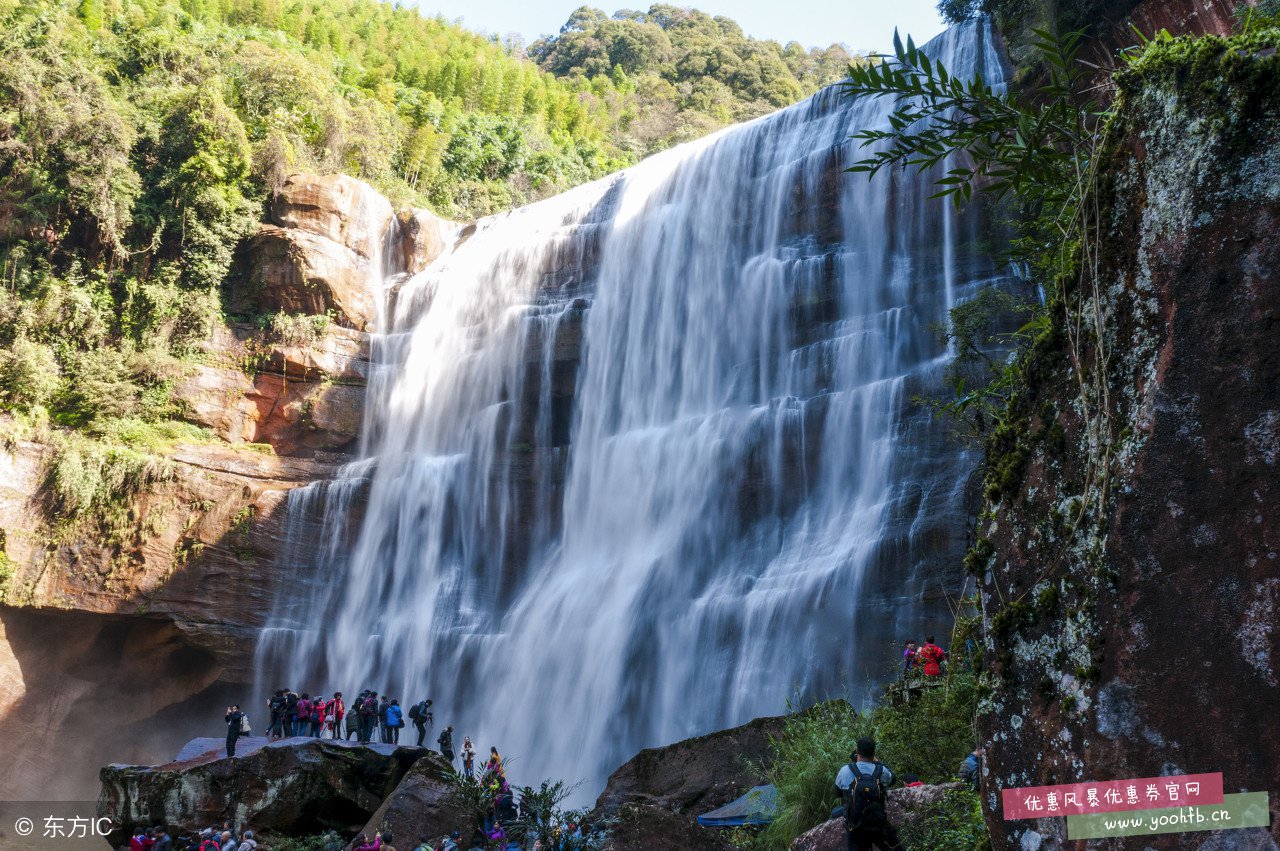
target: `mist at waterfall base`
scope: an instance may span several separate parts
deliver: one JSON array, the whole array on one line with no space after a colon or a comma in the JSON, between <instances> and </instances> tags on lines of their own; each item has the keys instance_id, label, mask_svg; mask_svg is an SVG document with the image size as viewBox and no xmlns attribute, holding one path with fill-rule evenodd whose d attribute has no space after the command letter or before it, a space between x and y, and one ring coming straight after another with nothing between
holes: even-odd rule
<instances>
[{"instance_id":1,"label":"mist at waterfall base","mask_svg":"<svg viewBox=\"0 0 1280 851\"><path fill-rule=\"evenodd\" d=\"M505 215L484 219L457 248L408 281L387 279L361 457L338 480L302 488L291 497L278 600L259 642L256 703L280 686L347 695L369 687L409 704L430 696L436 712L428 746L444 724L511 759L514 778L585 780L580 797L594 795L609 772L642 747L660 745L834 695L863 700L890 674L902 640L949 629L948 595L959 593L968 486L977 458L949 439L950 425L917 398L941 393L950 355L938 335L951 307L1001 275L983 251L979 218L932 199L934 176L899 170L869 180L842 170L867 153L848 137L863 128L886 126L892 100L853 100L830 88L788 109L660 154L624 172ZM989 25L978 20L943 33L927 49L956 75L1003 80Z\"/></svg>"}]
</instances>

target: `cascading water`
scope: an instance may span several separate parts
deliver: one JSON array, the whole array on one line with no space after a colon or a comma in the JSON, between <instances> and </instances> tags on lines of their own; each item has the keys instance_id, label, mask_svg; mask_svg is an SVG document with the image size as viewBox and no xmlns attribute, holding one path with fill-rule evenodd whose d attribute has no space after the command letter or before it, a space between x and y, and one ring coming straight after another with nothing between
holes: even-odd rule
<instances>
[{"instance_id":1,"label":"cascading water","mask_svg":"<svg viewBox=\"0 0 1280 851\"><path fill-rule=\"evenodd\" d=\"M887 674L894 647L943 620L945 591L957 591L969 456L947 440L947 427L912 399L939 390L949 357L936 332L951 306L994 277L993 263L978 251L977 222L930 200L932 178L897 172L868 181L841 171L860 156L850 133L885 123L891 102L850 101L831 88L792 108L661 154L612 177L479 224L468 241L401 286L387 309L369 394L365 455L339 479L294 494L281 594L259 648L260 688L378 689L408 702L432 696L438 720L520 759L520 776L596 780L637 750L782 710L788 698L862 692ZM989 25L981 21L954 28L927 48L957 74L1002 79Z\"/></svg>"}]
</instances>

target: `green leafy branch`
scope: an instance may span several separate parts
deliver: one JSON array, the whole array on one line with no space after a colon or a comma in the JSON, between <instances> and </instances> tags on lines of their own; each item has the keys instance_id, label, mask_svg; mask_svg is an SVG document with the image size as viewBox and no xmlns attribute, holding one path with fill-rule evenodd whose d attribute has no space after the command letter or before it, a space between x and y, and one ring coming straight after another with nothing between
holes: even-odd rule
<instances>
[{"instance_id":1,"label":"green leafy branch","mask_svg":"<svg viewBox=\"0 0 1280 851\"><path fill-rule=\"evenodd\" d=\"M1043 60L1047 76L1030 97L997 89L978 76L967 80L951 75L941 60L932 59L908 36L905 45L895 30L893 56L881 55L878 63L852 66L842 88L850 98L898 97L902 102L888 117L890 129L866 129L852 136L866 146L885 145L846 170L872 176L888 166L914 167L921 174L964 154L968 164L955 162L937 183L939 190L933 197L950 197L957 206L969 201L977 185L997 196L1035 196L1060 208L1069 201L1081 153L1089 152L1098 117L1093 101L1078 104L1076 95L1083 87L1087 69L1076 59L1082 36L1078 31L1058 37L1044 30L1035 30L1035 46Z\"/></svg>"}]
</instances>

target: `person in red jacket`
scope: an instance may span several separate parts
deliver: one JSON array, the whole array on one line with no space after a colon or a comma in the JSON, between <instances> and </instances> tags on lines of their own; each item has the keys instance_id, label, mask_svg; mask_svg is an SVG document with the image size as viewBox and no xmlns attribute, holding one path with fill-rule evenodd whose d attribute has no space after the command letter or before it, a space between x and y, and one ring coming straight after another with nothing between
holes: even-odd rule
<instances>
[{"instance_id":1,"label":"person in red jacket","mask_svg":"<svg viewBox=\"0 0 1280 851\"><path fill-rule=\"evenodd\" d=\"M137 833L130 837L129 846L130 851L150 851L155 844L155 840L152 834L152 829L147 829L144 833L140 828Z\"/></svg>"},{"instance_id":2,"label":"person in red jacket","mask_svg":"<svg viewBox=\"0 0 1280 851\"><path fill-rule=\"evenodd\" d=\"M338 739L342 737L342 724L345 714L345 707L341 692L335 692L327 707L327 724L331 738Z\"/></svg>"},{"instance_id":3,"label":"person in red jacket","mask_svg":"<svg viewBox=\"0 0 1280 851\"><path fill-rule=\"evenodd\" d=\"M946 655L942 648L934 643L934 637L931 635L926 637L925 643L918 651L919 664L925 677L936 677L942 674L941 664L946 660Z\"/></svg>"},{"instance_id":4,"label":"person in red jacket","mask_svg":"<svg viewBox=\"0 0 1280 851\"><path fill-rule=\"evenodd\" d=\"M327 704L321 695L317 695L312 702L312 710L310 730L309 735L314 738L319 738L321 737L327 710Z\"/></svg>"}]
</instances>

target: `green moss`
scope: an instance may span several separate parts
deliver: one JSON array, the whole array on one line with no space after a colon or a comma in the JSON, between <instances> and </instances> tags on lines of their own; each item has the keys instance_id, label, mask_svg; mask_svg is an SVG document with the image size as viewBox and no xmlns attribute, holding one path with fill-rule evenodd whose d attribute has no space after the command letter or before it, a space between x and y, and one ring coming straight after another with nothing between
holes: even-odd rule
<instances>
[{"instance_id":1,"label":"green moss","mask_svg":"<svg viewBox=\"0 0 1280 851\"><path fill-rule=\"evenodd\" d=\"M982 577L994 553L994 546L988 538L980 537L965 555L963 564L967 574L977 577Z\"/></svg>"},{"instance_id":2,"label":"green moss","mask_svg":"<svg viewBox=\"0 0 1280 851\"><path fill-rule=\"evenodd\" d=\"M990 634L999 643L1006 643L1033 621L1033 611L1030 605L1022 601L1013 601L999 610L991 620Z\"/></svg>"},{"instance_id":3,"label":"green moss","mask_svg":"<svg viewBox=\"0 0 1280 851\"><path fill-rule=\"evenodd\" d=\"M1036 608L1038 613L1043 617L1048 617L1056 610L1059 600L1059 591L1056 585L1050 585L1040 592L1036 601Z\"/></svg>"}]
</instances>

